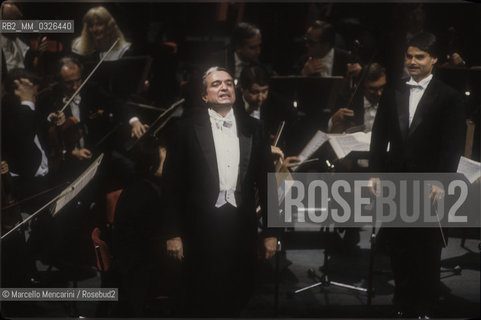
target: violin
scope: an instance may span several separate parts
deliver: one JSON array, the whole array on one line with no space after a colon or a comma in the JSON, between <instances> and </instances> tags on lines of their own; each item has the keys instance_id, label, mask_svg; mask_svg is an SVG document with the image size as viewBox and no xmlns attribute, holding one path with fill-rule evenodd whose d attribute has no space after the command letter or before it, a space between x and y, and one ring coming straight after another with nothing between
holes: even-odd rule
<instances>
[{"instance_id":1,"label":"violin","mask_svg":"<svg viewBox=\"0 0 481 320\"><path fill-rule=\"evenodd\" d=\"M51 126L48 131L49 142L51 147L49 156L51 160L49 162L50 168L53 170L59 170L62 164L66 159L67 152L70 152L77 147L77 145L84 134L84 131L80 124L79 120L73 116L66 118L63 124L59 126L55 125Z\"/></svg>"},{"instance_id":2,"label":"violin","mask_svg":"<svg viewBox=\"0 0 481 320\"><path fill-rule=\"evenodd\" d=\"M80 121L73 116L69 116L61 125L54 125L50 127L48 134L50 145L51 146L49 155L50 157L49 163L52 170L59 170L62 164L66 159L67 153L75 149L80 141L84 134L84 130L80 124ZM64 111L79 93L80 91L92 76L101 64L113 49L120 39L117 39L112 45L103 58L98 63L78 88L72 95L64 105L57 113L58 116ZM103 110L100 110L90 116L91 119L102 115ZM55 123L57 119L52 119Z\"/></svg>"}]
</instances>

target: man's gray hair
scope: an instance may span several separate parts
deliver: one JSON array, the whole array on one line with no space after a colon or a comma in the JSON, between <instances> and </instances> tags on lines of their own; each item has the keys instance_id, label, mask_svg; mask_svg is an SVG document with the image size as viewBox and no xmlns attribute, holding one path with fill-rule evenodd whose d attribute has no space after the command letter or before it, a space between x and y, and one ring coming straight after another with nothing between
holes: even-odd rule
<instances>
[{"instance_id":1,"label":"man's gray hair","mask_svg":"<svg viewBox=\"0 0 481 320\"><path fill-rule=\"evenodd\" d=\"M204 94L207 92L207 86L206 79L212 72L221 71L228 73L231 77L233 77L232 76L228 70L224 68L217 66L213 66L206 70L202 77L202 84L201 93Z\"/></svg>"}]
</instances>

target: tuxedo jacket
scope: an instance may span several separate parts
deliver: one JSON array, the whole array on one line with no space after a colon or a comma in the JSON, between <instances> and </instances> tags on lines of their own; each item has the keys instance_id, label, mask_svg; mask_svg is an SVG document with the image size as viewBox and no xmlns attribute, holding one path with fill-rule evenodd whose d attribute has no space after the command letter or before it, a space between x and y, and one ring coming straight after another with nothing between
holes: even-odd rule
<instances>
[{"instance_id":1,"label":"tuxedo jacket","mask_svg":"<svg viewBox=\"0 0 481 320\"><path fill-rule=\"evenodd\" d=\"M47 123L37 105L34 111L26 105L21 104L17 99L6 95L2 101L2 159L8 162L10 171L15 173L22 177L34 177L37 170L41 163L42 157L41 152L34 142L34 139L37 134L40 143L44 152L48 157L47 134Z\"/></svg>"},{"instance_id":2,"label":"tuxedo jacket","mask_svg":"<svg viewBox=\"0 0 481 320\"><path fill-rule=\"evenodd\" d=\"M168 238L179 236L192 240L209 232L209 221L212 217L219 192L219 180L216 153L211 125L207 108L203 108L178 122L167 148L167 156L164 171L167 204L163 231ZM237 207L241 212L247 232L246 237L255 236L257 228L255 185L258 189L262 208L266 210L267 184L267 172L273 172L273 161L269 146L261 122L246 115L235 111L235 116L239 141L240 154L238 175L235 196Z\"/></svg>"},{"instance_id":3,"label":"tuxedo jacket","mask_svg":"<svg viewBox=\"0 0 481 320\"><path fill-rule=\"evenodd\" d=\"M456 172L459 160L464 150L465 130L465 112L463 102L459 93L434 77L427 87L418 105L412 122L409 127L409 98L410 90L404 81L393 88L386 88L380 102L373 127L370 150L370 168L376 172ZM387 150L388 144L390 144L389 153Z\"/></svg>"},{"instance_id":4,"label":"tuxedo jacket","mask_svg":"<svg viewBox=\"0 0 481 320\"><path fill-rule=\"evenodd\" d=\"M298 111L284 99L282 98L274 92L269 92L268 97L260 108L260 119L263 121L266 132L270 135L275 135L282 121L286 121L286 126L292 126L296 121L298 117ZM237 100L234 107L238 113L242 113L248 116L245 103L242 97L242 94L239 89L236 93Z\"/></svg>"},{"instance_id":5,"label":"tuxedo jacket","mask_svg":"<svg viewBox=\"0 0 481 320\"><path fill-rule=\"evenodd\" d=\"M78 126L80 126L84 132L84 136L86 147L91 147L109 131L117 121L121 121L125 116L126 110L122 103L113 97L95 83L87 83L81 91L79 95L81 98L79 107L80 117ZM46 117L51 113L60 110L64 104L63 100L64 96L59 87L55 88L52 93L44 95L38 102L39 105ZM66 117L72 116L70 107L67 107L64 112Z\"/></svg>"}]
</instances>

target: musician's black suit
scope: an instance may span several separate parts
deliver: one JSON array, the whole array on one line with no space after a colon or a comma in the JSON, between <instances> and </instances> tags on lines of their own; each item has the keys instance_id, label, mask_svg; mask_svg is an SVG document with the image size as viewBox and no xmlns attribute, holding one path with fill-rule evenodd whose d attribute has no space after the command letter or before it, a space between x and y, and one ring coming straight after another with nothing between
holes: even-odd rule
<instances>
[{"instance_id":1,"label":"musician's black suit","mask_svg":"<svg viewBox=\"0 0 481 320\"><path fill-rule=\"evenodd\" d=\"M164 225L168 239L179 235L183 239L185 261L189 274L188 285L192 300L190 306L194 315L216 315L233 316L237 314L248 296L252 271L256 255L256 240L258 220L256 214L256 201L254 185L258 187L262 207L265 208L266 194L267 172L273 170L272 156L262 127L259 121L239 112L235 113L240 152L238 177L235 195L237 209L226 203L222 208L215 208L219 192L219 180L215 147L209 115L206 108L180 121L167 150L166 166L164 171L168 203Z\"/></svg>"},{"instance_id":2,"label":"musician's black suit","mask_svg":"<svg viewBox=\"0 0 481 320\"><path fill-rule=\"evenodd\" d=\"M270 135L275 135L282 121L286 121L286 126L292 126L296 121L298 117L298 111L280 96L274 92L269 92L269 95L260 108L260 118L263 122L267 133ZM240 113L247 114L245 103L241 92L237 90L236 96L239 97L233 107ZM288 134L284 134L284 136L288 136Z\"/></svg>"},{"instance_id":3,"label":"musician's black suit","mask_svg":"<svg viewBox=\"0 0 481 320\"><path fill-rule=\"evenodd\" d=\"M21 104L17 96L6 94L2 100L2 159L8 162L10 172L15 173L14 182L15 195L18 200L28 197L38 192L47 188L50 183L49 179L49 175L35 177L36 173L41 164L42 159L42 155L41 151L34 142L35 136L37 136L41 147L48 158L47 123L38 105L33 111L27 104ZM28 212L36 207L37 201L28 202Z\"/></svg>"},{"instance_id":4,"label":"musician's black suit","mask_svg":"<svg viewBox=\"0 0 481 320\"><path fill-rule=\"evenodd\" d=\"M409 124L409 100L410 90L404 81L395 87L386 89L380 101L372 132L370 155L370 169L374 172L455 172L464 147L465 127L465 110L460 96L456 91L434 77L427 87L419 103L410 127ZM441 231L435 228L405 228L401 229L386 229L391 246L391 260L396 284L394 302L402 309L420 314L428 312L429 305L433 303L438 296L440 275ZM391 151L386 151L389 142Z\"/></svg>"}]
</instances>

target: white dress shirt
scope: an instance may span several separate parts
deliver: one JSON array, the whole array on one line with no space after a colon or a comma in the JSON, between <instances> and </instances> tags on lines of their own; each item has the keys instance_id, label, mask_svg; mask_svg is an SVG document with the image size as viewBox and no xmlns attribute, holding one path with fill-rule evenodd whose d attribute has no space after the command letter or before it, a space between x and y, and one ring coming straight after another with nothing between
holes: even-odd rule
<instances>
[{"instance_id":1,"label":"white dress shirt","mask_svg":"<svg viewBox=\"0 0 481 320\"><path fill-rule=\"evenodd\" d=\"M208 109L212 129L216 154L219 179L219 194L216 203L217 208L221 207L229 202L232 206L237 207L235 197L236 185L237 185L240 156L240 151L239 142L234 114L232 108L225 117L223 117L212 109Z\"/></svg>"},{"instance_id":2,"label":"white dress shirt","mask_svg":"<svg viewBox=\"0 0 481 320\"><path fill-rule=\"evenodd\" d=\"M6 62L7 72L15 68L25 68L24 61L26 53L29 49L28 45L23 42L17 37L13 40L6 37L0 34L0 38L2 50Z\"/></svg>"},{"instance_id":3,"label":"white dress shirt","mask_svg":"<svg viewBox=\"0 0 481 320\"><path fill-rule=\"evenodd\" d=\"M81 97L80 95L76 95L75 97L69 105L73 118L74 117L80 122L84 121L84 119L81 119L80 114L80 109ZM84 147L85 146L85 142L83 137L81 137L79 141L79 145L74 149L79 149ZM69 98L64 96L63 101L64 105L68 100Z\"/></svg>"},{"instance_id":4,"label":"white dress shirt","mask_svg":"<svg viewBox=\"0 0 481 320\"><path fill-rule=\"evenodd\" d=\"M334 48L331 48L331 49L325 56L320 59L322 63L323 69L321 72L321 76L323 77L332 76L333 65L334 61Z\"/></svg>"},{"instance_id":5,"label":"white dress shirt","mask_svg":"<svg viewBox=\"0 0 481 320\"><path fill-rule=\"evenodd\" d=\"M261 116L260 112L260 108L252 110L249 114L250 105L249 104L244 97L245 96L242 96L245 106L245 110L248 112L249 116L250 116L256 119L260 120L260 116Z\"/></svg>"},{"instance_id":6,"label":"white dress shirt","mask_svg":"<svg viewBox=\"0 0 481 320\"><path fill-rule=\"evenodd\" d=\"M239 78L242 71L244 67L248 66L248 63L245 62L240 59L236 52L234 52L235 69L234 76L237 80Z\"/></svg>"},{"instance_id":7,"label":"white dress shirt","mask_svg":"<svg viewBox=\"0 0 481 320\"><path fill-rule=\"evenodd\" d=\"M36 134L34 138L34 143L40 151L42 157L40 165L37 170L35 174L36 178L38 176L44 176L49 173L48 172L48 160L44 151L42 148L37 134ZM35 111L35 104L31 101L22 101L21 103L22 105L26 105L33 111Z\"/></svg>"},{"instance_id":8,"label":"white dress shirt","mask_svg":"<svg viewBox=\"0 0 481 320\"><path fill-rule=\"evenodd\" d=\"M365 128L364 131L367 132L371 132L372 130L373 125L378 106L378 104L372 104L365 96L363 97L364 103L364 124Z\"/></svg>"},{"instance_id":9,"label":"white dress shirt","mask_svg":"<svg viewBox=\"0 0 481 320\"><path fill-rule=\"evenodd\" d=\"M405 83L410 87L409 104L409 125L410 127L413 119L419 103L423 95L433 76L432 74L417 83L411 76L409 81Z\"/></svg>"}]
</instances>

